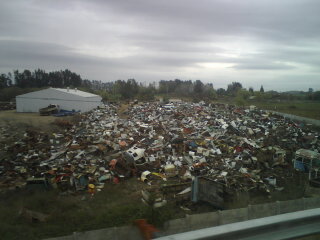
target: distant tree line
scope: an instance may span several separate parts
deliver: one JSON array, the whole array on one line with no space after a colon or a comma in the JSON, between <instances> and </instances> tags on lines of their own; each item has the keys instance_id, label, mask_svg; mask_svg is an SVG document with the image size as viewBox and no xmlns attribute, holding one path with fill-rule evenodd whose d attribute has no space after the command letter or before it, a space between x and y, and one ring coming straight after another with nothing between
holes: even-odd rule
<instances>
[{"instance_id":1,"label":"distant tree line","mask_svg":"<svg viewBox=\"0 0 320 240\"><path fill-rule=\"evenodd\" d=\"M198 80L195 81L187 80L186 81L177 79L173 80L161 80L158 87L156 89L155 83L150 83L147 85L143 85L142 83L138 83L135 79L129 79L126 81L122 80L118 80L109 84L107 88L100 88L99 93L102 96L106 99L112 100L116 100L123 99L123 100L136 98L140 100L153 100L155 97L155 95L159 95L164 98L175 97L186 97L191 98L196 101L198 100L215 99L216 97L216 93L214 89L212 84L205 84Z\"/></svg>"},{"instance_id":2,"label":"distant tree line","mask_svg":"<svg viewBox=\"0 0 320 240\"><path fill-rule=\"evenodd\" d=\"M142 100L153 100L155 96L156 92L154 85L150 84L148 85L150 86L145 86L144 87L142 83L138 83L135 79L129 79L127 80L119 80L112 82L106 83L108 84L103 86L105 87L97 86L96 85L97 92L103 99L109 101L130 100L137 99L135 98Z\"/></svg>"},{"instance_id":3,"label":"distant tree line","mask_svg":"<svg viewBox=\"0 0 320 240\"><path fill-rule=\"evenodd\" d=\"M157 88L154 82L147 85L138 82L134 79L122 80L117 80L113 82L105 82L94 80L82 79L80 75L73 72L67 69L58 71L47 72L40 69L32 71L28 70L20 71L14 69L13 73L4 74L0 74L0 101L9 101L18 95L28 92L47 87L64 88L71 87L101 95L104 100L109 101L128 100L132 99L149 100L153 100L157 94L165 98L173 97L186 98L190 98L195 101L204 100L211 100L223 98L231 98L236 100L238 104L243 105L250 99L261 100L269 100L273 99L284 100L320 100L320 91L314 92L311 87L308 92L293 92L279 93L275 91L269 91L265 92L262 85L259 91L255 91L251 86L248 90L243 88L241 82L233 82L228 85L226 89L222 88L215 90L212 83L204 83L200 80L193 81L191 80L182 80L178 79L172 80L160 80Z\"/></svg>"},{"instance_id":4,"label":"distant tree line","mask_svg":"<svg viewBox=\"0 0 320 240\"><path fill-rule=\"evenodd\" d=\"M29 70L24 70L22 73L17 70L13 70L13 76L11 73L5 74L0 74L0 88L4 88L14 86L22 88L35 88L50 87L63 88L69 86L76 87L81 86L82 82L81 76L67 69L66 70L56 71L50 72L48 73L40 69L38 69L32 72ZM14 78L14 82L12 81Z\"/></svg>"},{"instance_id":5,"label":"distant tree line","mask_svg":"<svg viewBox=\"0 0 320 240\"><path fill-rule=\"evenodd\" d=\"M76 87L83 90L100 94L104 100L116 101L119 100L125 100L137 98L141 100L153 100L157 93L166 97L192 97L195 99L214 99L216 96L216 92L214 89L212 84L205 84L200 80L193 81L189 80L186 81L177 79L173 80L161 80L159 84L159 88L156 88L155 84L143 85L142 83L138 83L135 79L121 80L105 83L101 81L94 80L82 79L80 75L73 72L67 69L58 71L47 72L40 69L32 71L28 70L20 71L15 69L13 73L3 74L0 75L0 90L4 89L0 98L1 101L9 100L20 94L27 92L33 91L37 88L55 87L56 88Z\"/></svg>"},{"instance_id":6,"label":"distant tree line","mask_svg":"<svg viewBox=\"0 0 320 240\"><path fill-rule=\"evenodd\" d=\"M165 96L189 97L192 96L194 100L207 99L211 99L211 100L216 98L216 92L213 87L213 83L207 83L205 84L200 80L193 81L189 80L184 80L177 79L173 80L161 80L159 83L159 87L157 92Z\"/></svg>"}]
</instances>

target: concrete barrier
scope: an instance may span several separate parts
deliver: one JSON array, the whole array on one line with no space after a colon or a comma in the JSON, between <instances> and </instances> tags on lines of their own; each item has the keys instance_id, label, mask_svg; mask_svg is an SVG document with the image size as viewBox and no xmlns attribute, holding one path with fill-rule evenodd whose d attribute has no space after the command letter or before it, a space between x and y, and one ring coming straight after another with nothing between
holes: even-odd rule
<instances>
[{"instance_id":1,"label":"concrete barrier","mask_svg":"<svg viewBox=\"0 0 320 240\"><path fill-rule=\"evenodd\" d=\"M198 214L188 215L184 218L170 220L165 223L161 233L163 236L211 227L238 222L254 219L272 216L280 214L316 208L320 208L320 197L313 198L307 198L269 203L254 205L249 205L248 207L221 211ZM50 240L76 240L93 239L97 240L102 239L110 239L121 240L119 239L137 240L142 239L139 230L133 226L127 226L123 227L118 227L102 229L84 232L75 232L73 235L55 238L50 238Z\"/></svg>"},{"instance_id":2,"label":"concrete barrier","mask_svg":"<svg viewBox=\"0 0 320 240\"><path fill-rule=\"evenodd\" d=\"M237 209L227 210L223 211L219 211L220 219L219 223L220 225L232 223L244 221L248 220L248 208L239 208Z\"/></svg>"},{"instance_id":3,"label":"concrete barrier","mask_svg":"<svg viewBox=\"0 0 320 240\"><path fill-rule=\"evenodd\" d=\"M44 240L74 240L73 235L68 235L70 236L64 236L62 237L50 238Z\"/></svg>"},{"instance_id":4,"label":"concrete barrier","mask_svg":"<svg viewBox=\"0 0 320 240\"><path fill-rule=\"evenodd\" d=\"M132 240L138 240L142 239L140 232L137 227L131 226L123 226L125 227L120 227L108 228L90 231L84 232L77 232L73 234L73 238L77 240L85 240L89 239L102 240L108 239L119 240L125 239Z\"/></svg>"},{"instance_id":5,"label":"concrete barrier","mask_svg":"<svg viewBox=\"0 0 320 240\"><path fill-rule=\"evenodd\" d=\"M171 220L166 223L163 230L164 235L169 235L173 233L178 233L210 227L244 221L254 219L272 216L280 214L316 208L320 208L320 198L319 197L315 198L305 198L293 200L284 201L280 201L269 203L253 205L250 205L246 208L241 208L221 211L205 213L201 214L187 215L186 218Z\"/></svg>"},{"instance_id":6,"label":"concrete barrier","mask_svg":"<svg viewBox=\"0 0 320 240\"><path fill-rule=\"evenodd\" d=\"M283 214L245 221L197 230L156 238L159 240L198 240L221 239L227 239L231 240L246 239L306 239L305 236L309 239L319 239L318 236L320 232L320 208L313 209Z\"/></svg>"},{"instance_id":7,"label":"concrete barrier","mask_svg":"<svg viewBox=\"0 0 320 240\"><path fill-rule=\"evenodd\" d=\"M280 204L280 214L282 214L292 212L303 210L304 210L304 203L303 199L298 199L294 200L291 200L278 202L276 203Z\"/></svg>"},{"instance_id":8,"label":"concrete barrier","mask_svg":"<svg viewBox=\"0 0 320 240\"><path fill-rule=\"evenodd\" d=\"M253 219L272 216L278 214L278 207L276 202L272 202L272 203L261 204L253 205L249 205L248 208L248 220Z\"/></svg>"},{"instance_id":9,"label":"concrete barrier","mask_svg":"<svg viewBox=\"0 0 320 240\"><path fill-rule=\"evenodd\" d=\"M307 210L307 209L320 208L320 197L316 198L303 198L304 204L304 209Z\"/></svg>"},{"instance_id":10,"label":"concrete barrier","mask_svg":"<svg viewBox=\"0 0 320 240\"><path fill-rule=\"evenodd\" d=\"M167 236L168 235L174 233L179 233L181 232L188 231L189 227L189 223L188 225L186 218L182 218L178 219L170 220L166 222L165 222L164 226L164 230Z\"/></svg>"},{"instance_id":11,"label":"concrete barrier","mask_svg":"<svg viewBox=\"0 0 320 240\"><path fill-rule=\"evenodd\" d=\"M191 215L187 215L186 219L190 230L195 230L207 227L215 226L219 225L219 219L220 217L218 212L209 212L207 213L197 214Z\"/></svg>"},{"instance_id":12,"label":"concrete barrier","mask_svg":"<svg viewBox=\"0 0 320 240\"><path fill-rule=\"evenodd\" d=\"M83 232L74 232L72 235L61 237L46 239L49 240L100 240L110 239L115 240L121 240L125 239L132 240L141 240L143 239L137 227L131 226L125 226L123 227L117 227L95 230Z\"/></svg>"}]
</instances>

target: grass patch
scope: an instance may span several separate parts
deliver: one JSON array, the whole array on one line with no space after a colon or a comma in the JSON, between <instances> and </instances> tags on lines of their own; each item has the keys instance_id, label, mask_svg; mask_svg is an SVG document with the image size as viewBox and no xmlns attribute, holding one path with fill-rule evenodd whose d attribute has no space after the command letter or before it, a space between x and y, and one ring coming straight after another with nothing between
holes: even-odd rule
<instances>
[{"instance_id":1,"label":"grass patch","mask_svg":"<svg viewBox=\"0 0 320 240\"><path fill-rule=\"evenodd\" d=\"M297 101L275 102L270 102L267 101L263 102L251 102L252 105L255 105L261 109L272 110L276 111L295 115L309 118L318 119L320 120L320 102L304 101Z\"/></svg>"},{"instance_id":2,"label":"grass patch","mask_svg":"<svg viewBox=\"0 0 320 240\"><path fill-rule=\"evenodd\" d=\"M318 101L283 101L285 100L279 101L266 100L264 101L249 100L245 102L246 107L247 106L254 105L261 109L267 110L271 110L286 113L304 117L320 120L320 102ZM235 98L222 98L217 101L218 102L227 104L240 105L240 106L244 103L238 104Z\"/></svg>"},{"instance_id":3,"label":"grass patch","mask_svg":"<svg viewBox=\"0 0 320 240\"><path fill-rule=\"evenodd\" d=\"M130 179L117 185L107 184L104 190L98 193L91 199L89 195L85 192L78 194L65 196L61 196L58 192L54 190L46 192L33 192L21 190L4 193L0 194L0 219L1 223L0 228L1 239L39 239L69 235L76 231L87 231L91 230L132 224L135 219L146 219L158 227L161 227L165 221L176 217L179 209L174 205L169 204L163 208L154 210L142 203L141 199L140 190L144 185L135 179ZM48 222L42 223L43 222L31 223L18 213L22 207L31 210L50 215ZM82 200L85 195L86 200Z\"/></svg>"}]
</instances>

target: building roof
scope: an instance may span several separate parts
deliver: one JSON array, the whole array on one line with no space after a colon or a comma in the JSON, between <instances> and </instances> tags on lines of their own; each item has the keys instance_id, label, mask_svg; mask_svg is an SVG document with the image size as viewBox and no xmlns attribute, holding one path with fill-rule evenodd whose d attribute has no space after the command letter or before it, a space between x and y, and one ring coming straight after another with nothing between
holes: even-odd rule
<instances>
[{"instance_id":1,"label":"building roof","mask_svg":"<svg viewBox=\"0 0 320 240\"><path fill-rule=\"evenodd\" d=\"M72 88L68 89L58 88L53 88L51 89L57 90L62 92L71 94L83 97L97 97L98 95L90 93L75 89L70 89Z\"/></svg>"},{"instance_id":2,"label":"building roof","mask_svg":"<svg viewBox=\"0 0 320 240\"><path fill-rule=\"evenodd\" d=\"M28 93L16 96L19 98L24 98L32 96L36 96L37 95L45 93L43 92L52 91L58 91L60 92L69 94L86 98L98 97L101 98L99 95L97 95L90 93L75 89L71 89L55 88L49 88L45 89Z\"/></svg>"}]
</instances>

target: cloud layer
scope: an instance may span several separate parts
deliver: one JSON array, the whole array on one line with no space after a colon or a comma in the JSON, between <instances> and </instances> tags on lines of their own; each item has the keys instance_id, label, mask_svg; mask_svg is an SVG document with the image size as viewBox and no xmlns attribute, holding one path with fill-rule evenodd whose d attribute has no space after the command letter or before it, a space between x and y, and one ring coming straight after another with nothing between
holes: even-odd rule
<instances>
[{"instance_id":1,"label":"cloud layer","mask_svg":"<svg viewBox=\"0 0 320 240\"><path fill-rule=\"evenodd\" d=\"M32 69L41 68L49 71L68 68L85 78L109 81L134 77L139 81L153 82L162 79L200 79L206 82L212 82L216 88L225 86L232 81L241 81L245 87L259 88L262 84L266 90L306 90L310 87L320 89L319 73L320 51L320 20L318 13L320 2L316 0L283 0L279 2L263 0L241 0L237 1L227 0L177 0L173 1L165 0L158 1L140 0L121 1L103 0L72 0L66 1L16 0L0 2L0 72L6 72L15 69Z\"/></svg>"}]
</instances>

